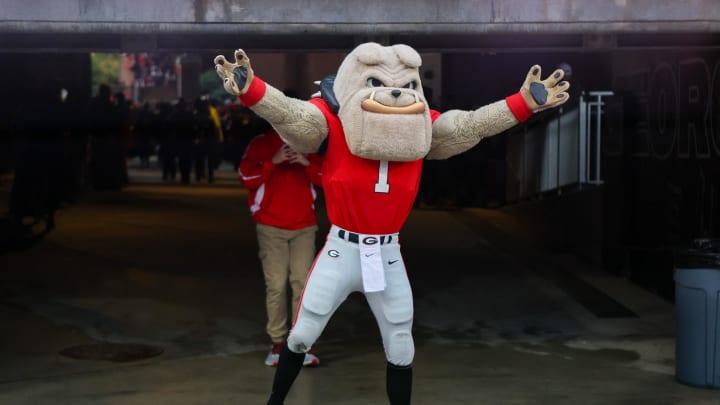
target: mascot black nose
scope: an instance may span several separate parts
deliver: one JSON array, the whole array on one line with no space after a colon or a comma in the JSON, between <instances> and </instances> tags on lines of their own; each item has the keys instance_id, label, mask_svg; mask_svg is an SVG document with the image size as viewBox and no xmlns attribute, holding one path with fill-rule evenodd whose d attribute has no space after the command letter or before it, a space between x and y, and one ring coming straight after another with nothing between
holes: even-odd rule
<instances>
[{"instance_id":1,"label":"mascot black nose","mask_svg":"<svg viewBox=\"0 0 720 405\"><path fill-rule=\"evenodd\" d=\"M401 95L401 91L397 89L395 89L391 91L391 94L395 97L397 98L398 97Z\"/></svg>"}]
</instances>

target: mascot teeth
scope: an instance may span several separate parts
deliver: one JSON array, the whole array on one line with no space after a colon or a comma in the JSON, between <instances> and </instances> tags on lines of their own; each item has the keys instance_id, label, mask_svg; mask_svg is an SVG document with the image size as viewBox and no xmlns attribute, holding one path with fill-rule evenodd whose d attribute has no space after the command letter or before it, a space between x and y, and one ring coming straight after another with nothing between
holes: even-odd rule
<instances>
[{"instance_id":1,"label":"mascot teeth","mask_svg":"<svg viewBox=\"0 0 720 405\"><path fill-rule=\"evenodd\" d=\"M375 100L375 91L373 91L368 99L362 101L361 106L364 111L385 114L421 114L425 112L425 104L421 102L417 93L414 93L415 103L406 106L398 107L389 106L381 103Z\"/></svg>"}]
</instances>

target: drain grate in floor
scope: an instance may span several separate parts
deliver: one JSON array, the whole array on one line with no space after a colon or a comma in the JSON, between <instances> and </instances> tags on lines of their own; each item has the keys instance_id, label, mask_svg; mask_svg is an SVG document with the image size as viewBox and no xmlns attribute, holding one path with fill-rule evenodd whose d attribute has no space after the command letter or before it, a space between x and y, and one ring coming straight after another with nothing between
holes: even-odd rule
<instances>
[{"instance_id":1,"label":"drain grate in floor","mask_svg":"<svg viewBox=\"0 0 720 405\"><path fill-rule=\"evenodd\" d=\"M97 344L92 344L75 346L64 349L59 352L62 355L70 358L82 360L95 360L115 362L128 362L146 359L157 356L163 353L162 349L154 346L139 344L109 343L101 343Z\"/></svg>"}]
</instances>

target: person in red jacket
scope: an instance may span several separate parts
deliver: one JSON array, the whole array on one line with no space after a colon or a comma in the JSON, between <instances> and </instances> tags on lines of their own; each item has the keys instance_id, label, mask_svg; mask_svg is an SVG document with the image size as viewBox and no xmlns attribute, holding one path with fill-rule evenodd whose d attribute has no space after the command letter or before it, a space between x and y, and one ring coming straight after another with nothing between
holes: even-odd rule
<instances>
[{"instance_id":1,"label":"person in red jacket","mask_svg":"<svg viewBox=\"0 0 720 405\"><path fill-rule=\"evenodd\" d=\"M274 345L264 361L267 366L277 366L279 356L288 333L288 311L287 288L289 283L292 294L292 314L295 318L306 278L316 253L316 234L318 229L315 211L316 186L321 186L321 173L322 157L316 154L305 155L297 152L284 142L273 128L255 137L249 144L239 165L240 182L249 190L248 203L252 217L255 222L260 258L264 274L266 289L267 333ZM318 357L311 353L306 353L304 365L313 366L320 364Z\"/></svg>"}]
</instances>

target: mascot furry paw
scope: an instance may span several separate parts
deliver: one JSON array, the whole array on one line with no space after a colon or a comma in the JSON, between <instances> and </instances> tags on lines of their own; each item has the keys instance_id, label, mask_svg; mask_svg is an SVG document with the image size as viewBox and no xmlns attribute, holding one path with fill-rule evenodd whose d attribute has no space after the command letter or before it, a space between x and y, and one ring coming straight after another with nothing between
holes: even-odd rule
<instances>
[{"instance_id":1,"label":"mascot furry paw","mask_svg":"<svg viewBox=\"0 0 720 405\"><path fill-rule=\"evenodd\" d=\"M247 88L253 77L253 74L249 59L243 50L239 49L234 52L235 63L231 63L222 55L217 56L214 60L216 71L223 80L223 84L226 91L231 94L236 96L247 92Z\"/></svg>"},{"instance_id":2,"label":"mascot furry paw","mask_svg":"<svg viewBox=\"0 0 720 405\"><path fill-rule=\"evenodd\" d=\"M419 71L422 57L412 48L405 45L382 46L376 43L365 43L358 46L346 56L334 76L327 77L320 84L320 96L306 101L288 97L253 74L249 59L243 50L235 50L235 62L231 63L222 56L215 57L216 70L228 92L239 96L241 103L272 124L283 139L295 149L302 152L315 152L326 141L326 148L322 174L328 216L331 224L326 243L318 254L306 284L299 311L278 366L269 404L281 404L301 367L304 356L319 336L335 310L351 292L363 292L378 322L387 360L387 392L391 403L410 403L414 343L412 336L413 303L410 285L400 251L399 233L412 208L418 191L423 159L445 159L468 150L486 137L498 134L526 120L535 112L558 106L567 101L569 83L563 80L563 71L559 69L543 80L540 66L532 66L518 92L506 98L473 110L451 110L442 113L429 108L423 93Z\"/></svg>"}]
</instances>

